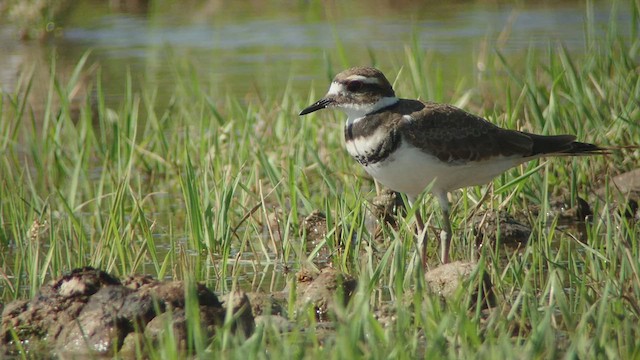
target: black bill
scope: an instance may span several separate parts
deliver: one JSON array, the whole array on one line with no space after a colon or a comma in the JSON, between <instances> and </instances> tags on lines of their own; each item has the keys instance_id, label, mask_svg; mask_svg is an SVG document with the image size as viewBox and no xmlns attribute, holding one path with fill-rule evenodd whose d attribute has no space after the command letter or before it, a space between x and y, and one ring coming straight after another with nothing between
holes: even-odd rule
<instances>
[{"instance_id":1,"label":"black bill","mask_svg":"<svg viewBox=\"0 0 640 360\"><path fill-rule=\"evenodd\" d=\"M328 98L324 98L302 110L299 114L300 116L308 114L325 108L330 105L333 101L332 99Z\"/></svg>"}]
</instances>

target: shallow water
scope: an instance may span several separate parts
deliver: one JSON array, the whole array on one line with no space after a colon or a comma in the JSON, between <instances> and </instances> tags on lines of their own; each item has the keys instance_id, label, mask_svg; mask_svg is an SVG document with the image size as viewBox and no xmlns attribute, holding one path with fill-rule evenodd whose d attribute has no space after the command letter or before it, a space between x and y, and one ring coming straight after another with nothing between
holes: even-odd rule
<instances>
[{"instance_id":1,"label":"shallow water","mask_svg":"<svg viewBox=\"0 0 640 360\"><path fill-rule=\"evenodd\" d=\"M18 29L5 20L0 23L0 89L6 93L13 92L21 72L34 68L37 73L46 73L48 60L55 52L59 73L70 72L84 52L91 50L90 63L101 64L107 100L115 104L122 96L127 68L134 74L134 82L144 81L158 87L160 100L168 98L175 85L173 74L180 65L189 64L199 77L212 80L217 95L241 96L278 90L290 79L292 88L306 94L313 83L322 90L327 78L327 60L336 72L346 65L371 64L371 50L377 57L394 59L395 64L380 64L385 71L405 64L404 48L415 39L420 50L433 55L444 72L460 77L478 70L473 58L485 49L483 43L487 40L507 55L521 53L530 47L545 49L551 44L562 43L575 53L585 48L585 24L589 17L597 31L604 31L611 16L618 17L618 24L631 25L624 3L612 16L610 1L597 1L588 12L584 1L538 1L519 4L498 4L482 1L439 1L417 4L409 1L393 2L384 1L324 2L299 1L232 2L212 1L173 1L151 2L136 0L113 2L86 0L76 2L67 12L59 26L59 35L44 43L34 40L25 42L18 40ZM622 28L619 33L630 34L630 29ZM123 2L128 6L108 5Z\"/></svg>"}]
</instances>

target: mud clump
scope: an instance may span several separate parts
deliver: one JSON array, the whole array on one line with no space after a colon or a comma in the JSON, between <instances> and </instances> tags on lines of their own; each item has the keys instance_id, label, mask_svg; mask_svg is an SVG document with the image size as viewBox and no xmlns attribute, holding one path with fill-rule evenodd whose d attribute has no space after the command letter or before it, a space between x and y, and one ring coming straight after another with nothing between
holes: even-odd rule
<instances>
[{"instance_id":1,"label":"mud clump","mask_svg":"<svg viewBox=\"0 0 640 360\"><path fill-rule=\"evenodd\" d=\"M593 220L593 212L588 202L580 197L576 197L574 202L569 201L566 196L560 196L550 199L544 214L542 214L546 219L547 226L551 226L555 223L560 229L570 229L578 241L586 242L588 238L587 233L586 224ZM540 216L542 210L540 205L529 205L528 210L530 216L535 218Z\"/></svg>"},{"instance_id":2,"label":"mud clump","mask_svg":"<svg viewBox=\"0 0 640 360\"><path fill-rule=\"evenodd\" d=\"M374 310L374 316L383 328L394 327L398 319L398 311L408 311L410 316L421 312L424 307L432 300L440 301L443 306L449 303L461 303L471 312L477 311L478 307L484 311L488 311L495 306L497 302L490 276L490 268L481 269L476 262L455 261L450 263L440 265L425 272L424 277L427 291L419 296L410 290L394 302L383 304Z\"/></svg>"},{"instance_id":3,"label":"mud clump","mask_svg":"<svg viewBox=\"0 0 640 360\"><path fill-rule=\"evenodd\" d=\"M301 234L306 236L307 245L309 250L313 250L313 248L320 244L320 242L324 240L327 235L327 224L326 215L318 210L314 210L313 212L306 217L303 221L303 226L301 229Z\"/></svg>"},{"instance_id":4,"label":"mud clump","mask_svg":"<svg viewBox=\"0 0 640 360\"><path fill-rule=\"evenodd\" d=\"M621 214L628 219L633 219L640 220L640 213L638 203L640 203L640 168L639 168L614 176L608 184L601 187L596 192L599 197L604 198L608 192L614 194L618 204L622 206Z\"/></svg>"},{"instance_id":5,"label":"mud clump","mask_svg":"<svg viewBox=\"0 0 640 360\"><path fill-rule=\"evenodd\" d=\"M221 296L222 301L204 285L179 281L160 281L148 276L133 276L119 279L97 269L86 267L74 270L43 286L33 299L14 301L4 306L0 326L0 358L19 356L22 351L74 358L113 357L134 357L167 340L175 342L180 351L193 348L188 336L195 316L203 337L212 339L223 325L235 334L247 338L255 332L256 324L273 326L284 333L294 327L286 311L288 301L296 299L295 309L313 309L319 322L331 319L337 307L346 305L356 287L356 280L332 268L326 268L318 272L302 271L293 280L294 287L270 294L235 291Z\"/></svg>"},{"instance_id":6,"label":"mud clump","mask_svg":"<svg viewBox=\"0 0 640 360\"><path fill-rule=\"evenodd\" d=\"M549 223L557 220L558 225L567 226L567 225L571 226L579 223L583 223L591 218L593 214L591 207L587 201L580 197L576 197L576 203L573 205L563 197L558 197L550 199L548 208L546 214ZM540 205L532 205L528 207L530 212L533 216L538 216L540 212Z\"/></svg>"},{"instance_id":7,"label":"mud clump","mask_svg":"<svg viewBox=\"0 0 640 360\"><path fill-rule=\"evenodd\" d=\"M611 179L610 183L610 187L612 191L616 191L625 197L628 197L637 201L640 201L640 168L617 175ZM602 188L597 191L598 194L605 194L607 189L604 185Z\"/></svg>"},{"instance_id":8,"label":"mud clump","mask_svg":"<svg viewBox=\"0 0 640 360\"><path fill-rule=\"evenodd\" d=\"M479 273L477 264L472 262L467 262L457 261L441 265L425 273L425 281L430 292L439 296L445 300L451 300L455 298L459 289L475 289L471 294L471 307L475 307L478 298L483 308L495 305L495 298L490 277L486 272Z\"/></svg>"},{"instance_id":9,"label":"mud clump","mask_svg":"<svg viewBox=\"0 0 640 360\"><path fill-rule=\"evenodd\" d=\"M332 268L325 268L318 274L314 274L310 272L303 272L298 275L297 294L296 308L303 309L307 306L313 306L317 318L321 321L326 321L334 314L337 306L342 306L346 305L355 290L357 283L355 279Z\"/></svg>"},{"instance_id":10,"label":"mud clump","mask_svg":"<svg viewBox=\"0 0 640 360\"><path fill-rule=\"evenodd\" d=\"M327 244L323 244L328 234L327 219L325 214L318 210L313 210L303 221L300 230L300 235L304 242L305 251L308 255L317 250L317 253L313 260L314 263L319 266L325 266L331 263L331 259L333 254L331 249ZM337 238L340 238L339 234L341 230L339 226L335 229L338 234ZM340 251L341 244L338 244L337 248L333 249L333 251Z\"/></svg>"},{"instance_id":11,"label":"mud clump","mask_svg":"<svg viewBox=\"0 0 640 360\"><path fill-rule=\"evenodd\" d=\"M198 307L199 319L204 335L213 336L217 328L224 323L226 310L213 292L201 284L194 284L192 289L186 289L188 285L180 281L158 281L148 277L130 277L122 281L102 271L86 267L71 272L43 286L33 299L13 301L4 308L0 329L0 353L7 355L17 354L19 348L29 348L33 346L51 351L60 356L112 356L118 354L124 355L129 350L136 348L136 341L144 337L154 343L170 323L173 329L175 338L182 349L188 347L185 309L193 304L186 304L185 293L192 290L197 301L192 305ZM242 315L235 327L248 334L254 329ZM21 344L15 344L16 337ZM137 345L144 346L144 340Z\"/></svg>"},{"instance_id":12,"label":"mud clump","mask_svg":"<svg viewBox=\"0 0 640 360\"><path fill-rule=\"evenodd\" d=\"M279 293L273 293L273 294L258 292L250 292L246 294L251 306L251 312L254 317L265 315L270 315L285 316L286 314L284 303L286 302L288 296L285 292Z\"/></svg>"},{"instance_id":13,"label":"mud clump","mask_svg":"<svg viewBox=\"0 0 640 360\"><path fill-rule=\"evenodd\" d=\"M231 312L233 313L236 320L234 323L235 330L243 333L247 337L251 335L254 332L255 328L254 316L252 312L252 307L248 295L242 291L233 291L225 296L223 300L223 305L226 309L231 308Z\"/></svg>"},{"instance_id":14,"label":"mud clump","mask_svg":"<svg viewBox=\"0 0 640 360\"><path fill-rule=\"evenodd\" d=\"M508 213L504 211L497 212L489 211L476 214L473 218L474 231L476 238L476 245L479 247L485 245L487 240L490 244L496 244L499 233L500 242L510 247L516 247L526 244L531 234L532 230L529 226L524 224Z\"/></svg>"},{"instance_id":15,"label":"mud clump","mask_svg":"<svg viewBox=\"0 0 640 360\"><path fill-rule=\"evenodd\" d=\"M396 216L398 213L402 214L405 212L404 205L400 194L384 187L377 196L372 200L372 215L381 222L385 223L394 228L397 229L398 225Z\"/></svg>"},{"instance_id":16,"label":"mud clump","mask_svg":"<svg viewBox=\"0 0 640 360\"><path fill-rule=\"evenodd\" d=\"M11 344L13 340L13 334L23 342L28 343L40 340L45 340L51 344L56 344L58 340L63 339L67 329L73 324L86 318L86 316L80 316L85 306L89 303L92 296L104 288L121 285L119 281L106 273L89 268L82 268L74 271L42 287L38 295L30 301L20 300L7 304L2 314L2 320L0 330L0 338L3 344ZM118 331L118 324L112 323L108 330ZM89 332L87 344L95 343ZM92 324L91 329L96 328ZM92 304L89 309L96 305Z\"/></svg>"}]
</instances>

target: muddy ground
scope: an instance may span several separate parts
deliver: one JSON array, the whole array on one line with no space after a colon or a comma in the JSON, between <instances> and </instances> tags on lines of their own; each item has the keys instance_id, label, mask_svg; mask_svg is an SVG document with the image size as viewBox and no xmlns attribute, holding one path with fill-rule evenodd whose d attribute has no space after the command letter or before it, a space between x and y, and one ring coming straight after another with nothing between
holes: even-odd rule
<instances>
[{"instance_id":1,"label":"muddy ground","mask_svg":"<svg viewBox=\"0 0 640 360\"><path fill-rule=\"evenodd\" d=\"M202 284L195 284L192 289L185 289L186 283L182 281L159 281L147 276L133 276L120 279L100 270L87 267L74 270L46 284L33 299L12 301L4 307L0 329L0 355L16 356L22 348L31 353L49 353L53 356L110 356L135 357L137 350L158 343L169 327L179 348L185 350L189 347L187 329L189 311L197 311L202 332L206 337L213 337L229 316L232 332L246 337L251 336L258 324L267 323L275 326L282 332L290 331L295 325L296 317L314 311L319 325L326 328L335 318L335 306L344 306L350 299L357 286L357 280L328 266L319 272L301 271L296 277L294 308L302 314L288 314L285 310L290 297L290 288L277 293L245 292L240 291L218 296ZM472 276L474 264L455 262L438 268L426 274L427 283L441 296L451 296L462 281ZM393 315L386 307L375 315L387 322L393 322ZM185 291L192 291L198 303L186 304ZM485 287L490 290L490 284L486 282ZM330 331L324 336L332 336Z\"/></svg>"},{"instance_id":2,"label":"muddy ground","mask_svg":"<svg viewBox=\"0 0 640 360\"><path fill-rule=\"evenodd\" d=\"M120 279L98 269L87 267L73 270L41 287L37 296L28 300L17 300L0 307L2 314L0 326L0 357L18 355L22 349L34 353L49 353L53 356L110 356L135 357L137 351L158 342L170 328L180 350L189 348L187 332L190 311L197 312L202 333L210 338L216 335L222 325L231 322L232 331L243 336L251 336L257 326L266 323L274 325L283 333L295 327L297 314L289 314L285 309L294 308L301 312L314 311L319 324L330 324L335 317L336 306L345 306L358 286L358 280L329 266L319 271L303 270L296 274L295 285L274 293L240 291L218 296L202 284L190 285L182 281L160 281L148 276L131 276ZM445 301L453 296L461 286L472 289L478 289L472 298L481 299L483 307L490 307L495 300L489 274L478 274L474 262L454 262L433 268L425 273L425 282L432 293L440 295ZM537 216L539 209L531 208L524 214L510 214L503 212L479 212L472 215L472 222L478 247L495 242L498 233L502 244L520 247L528 241L531 231L528 220L532 214ZM640 169L613 178L612 183L619 194L621 216L638 219L638 202L640 195ZM560 198L551 202L548 216L570 224L582 224L593 215L588 203L580 198L573 208ZM303 221L302 235L308 243L308 248L313 249L327 234L326 217L316 210ZM376 219L395 227L395 215L403 205L393 193L385 192L373 201ZM393 306L384 306L374 311L382 324L390 325L394 322ZM186 292L192 293L197 302L187 303ZM604 196L607 188L596 191L596 196ZM291 299L295 299L295 307L288 306Z\"/></svg>"}]
</instances>

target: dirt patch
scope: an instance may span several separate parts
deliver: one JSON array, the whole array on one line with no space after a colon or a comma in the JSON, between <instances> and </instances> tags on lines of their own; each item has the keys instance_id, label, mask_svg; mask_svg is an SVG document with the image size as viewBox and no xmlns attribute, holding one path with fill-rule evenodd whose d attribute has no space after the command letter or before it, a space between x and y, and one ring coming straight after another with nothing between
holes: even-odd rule
<instances>
[{"instance_id":1,"label":"dirt patch","mask_svg":"<svg viewBox=\"0 0 640 360\"><path fill-rule=\"evenodd\" d=\"M326 268L318 272L302 271L293 279L294 285L283 291L271 294L236 291L219 297L202 284L190 284L180 281L160 281L148 276L131 276L121 280L97 269L86 267L74 270L43 286L33 299L12 301L3 308L0 330L0 355L18 356L21 349L58 356L75 358L111 356L131 356L145 350L146 346L155 346L164 339L175 341L180 350L190 349L188 334L196 313L202 336L213 338L223 324L228 325L233 333L247 337L254 332L256 324L274 326L281 331L292 329L292 318L313 311L318 321L322 322L333 318L337 306L346 306L357 284L355 279L333 268ZM295 299L295 314L286 314L288 302ZM193 294L185 298L185 293Z\"/></svg>"},{"instance_id":2,"label":"dirt patch","mask_svg":"<svg viewBox=\"0 0 640 360\"><path fill-rule=\"evenodd\" d=\"M0 332L3 353L10 355L16 352L19 347L29 348L33 346L48 348L58 356L107 356L114 355L124 348L128 337L135 333L144 334L152 343L158 338L159 328L166 329L169 323L173 328L175 337L184 349L187 345L185 302L185 283L180 281L161 282L148 277L132 277L120 280L102 271L88 267L74 270L42 287L37 296L28 301L22 300L11 302L3 311ZM196 284L192 290L195 294L203 333L213 336L216 328L224 323L226 310L211 291L201 284ZM19 344L14 341L17 337Z\"/></svg>"}]
</instances>

